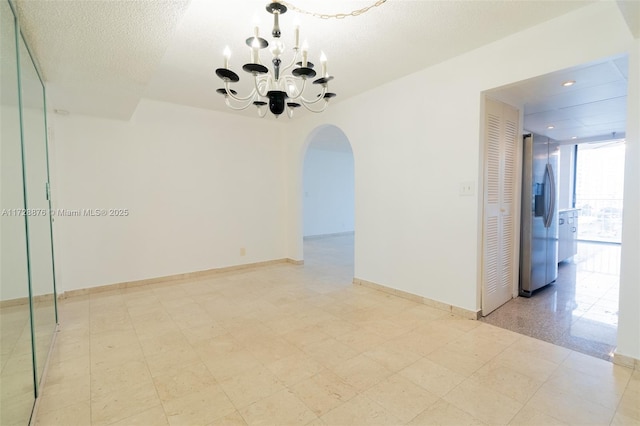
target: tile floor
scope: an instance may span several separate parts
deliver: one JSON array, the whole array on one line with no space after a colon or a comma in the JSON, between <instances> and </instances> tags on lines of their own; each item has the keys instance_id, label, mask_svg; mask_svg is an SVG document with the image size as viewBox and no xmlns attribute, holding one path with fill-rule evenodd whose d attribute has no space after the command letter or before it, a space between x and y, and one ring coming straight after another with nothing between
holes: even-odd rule
<instances>
[{"instance_id":1,"label":"tile floor","mask_svg":"<svg viewBox=\"0 0 640 426\"><path fill-rule=\"evenodd\" d=\"M556 282L539 290L530 298L519 297L510 301L481 320L488 323L610 361L616 347L618 316L620 245L588 242L578 242L578 254L568 261L560 262L558 277Z\"/></svg>"},{"instance_id":2,"label":"tile floor","mask_svg":"<svg viewBox=\"0 0 640 426\"><path fill-rule=\"evenodd\" d=\"M37 425L291 425L440 424L461 425L530 424L640 424L640 372L477 321L466 320L426 306L360 286L352 285L352 237L306 241L306 266L284 264L164 285L149 286L67 299L60 306L61 322L36 420Z\"/></svg>"}]
</instances>

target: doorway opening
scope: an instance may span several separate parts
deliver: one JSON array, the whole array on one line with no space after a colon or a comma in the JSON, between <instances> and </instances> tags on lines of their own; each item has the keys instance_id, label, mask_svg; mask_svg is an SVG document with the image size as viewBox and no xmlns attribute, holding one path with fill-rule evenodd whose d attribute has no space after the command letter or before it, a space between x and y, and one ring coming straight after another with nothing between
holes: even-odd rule
<instances>
[{"instance_id":1,"label":"doorway opening","mask_svg":"<svg viewBox=\"0 0 640 426\"><path fill-rule=\"evenodd\" d=\"M556 72L489 91L491 96L523 109L523 133L534 133L560 145L558 180L558 234L554 237L558 245L558 275L554 282L535 291L530 298L516 296L518 288L514 288L514 298L481 320L485 322L607 360L612 360L616 345L619 295L620 244L611 244L620 233L622 213L622 185L624 149L621 143L625 136L627 93L627 56L618 56ZM606 146L611 146L615 172L602 164ZM586 233L591 228L598 228L599 237L579 238L580 229L584 225ZM587 182L600 173L608 174L606 178L601 177L597 188ZM614 184L615 189L603 189L602 179ZM521 211L519 223L523 220L536 212ZM595 201L604 202L605 198L611 205L595 205ZM594 156L597 160L589 161L589 156Z\"/></svg>"},{"instance_id":2,"label":"doorway opening","mask_svg":"<svg viewBox=\"0 0 640 426\"><path fill-rule=\"evenodd\" d=\"M322 127L313 133L306 149L303 166L303 246L305 266L321 274L323 283L337 285L351 284L354 274L355 187L354 182L354 157L350 142L346 136L338 127L329 125Z\"/></svg>"}]
</instances>

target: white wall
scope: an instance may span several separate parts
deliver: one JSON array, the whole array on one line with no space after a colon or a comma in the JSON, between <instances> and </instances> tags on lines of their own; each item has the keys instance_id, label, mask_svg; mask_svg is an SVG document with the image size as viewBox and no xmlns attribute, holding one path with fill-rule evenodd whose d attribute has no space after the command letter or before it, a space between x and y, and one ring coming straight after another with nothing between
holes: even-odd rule
<instances>
[{"instance_id":1,"label":"white wall","mask_svg":"<svg viewBox=\"0 0 640 426\"><path fill-rule=\"evenodd\" d=\"M54 209L128 209L127 217L55 217L58 291L64 291L229 266L284 258L284 183L283 151L279 126L269 122L158 102L143 100L131 121L127 122L73 115L52 117L55 164L55 188ZM241 256L241 248L246 248L246 256Z\"/></svg>"},{"instance_id":2,"label":"white wall","mask_svg":"<svg viewBox=\"0 0 640 426\"><path fill-rule=\"evenodd\" d=\"M625 154L626 158L625 167L625 180L620 282L620 299L617 347L616 352L640 360L640 292L640 231L640 119L640 53L640 40L636 39L631 46L629 62L629 88Z\"/></svg>"},{"instance_id":3,"label":"white wall","mask_svg":"<svg viewBox=\"0 0 640 426\"><path fill-rule=\"evenodd\" d=\"M354 231L354 168L353 155L347 141L345 139L346 150L326 149L318 147L312 142L307 151L304 162L304 236L312 236Z\"/></svg>"},{"instance_id":4,"label":"white wall","mask_svg":"<svg viewBox=\"0 0 640 426\"><path fill-rule=\"evenodd\" d=\"M291 229L288 242L289 257L301 258L301 220L298 207L301 203L301 153L309 133L320 124L329 123L342 128L352 144L356 166L355 277L433 299L469 310L480 309L481 218L482 162L480 137L481 93L489 89L628 51L631 36L614 2L600 2L563 16L334 105L320 117L308 117L296 123L295 131L290 131L290 215ZM478 184L474 198L459 196L459 182L472 181Z\"/></svg>"}]
</instances>

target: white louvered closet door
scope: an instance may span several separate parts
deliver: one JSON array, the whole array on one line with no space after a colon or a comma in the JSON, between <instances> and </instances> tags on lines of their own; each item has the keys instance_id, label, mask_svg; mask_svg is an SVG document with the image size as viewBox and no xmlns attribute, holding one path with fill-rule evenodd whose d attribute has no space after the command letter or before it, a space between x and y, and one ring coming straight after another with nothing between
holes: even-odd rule
<instances>
[{"instance_id":1,"label":"white louvered closet door","mask_svg":"<svg viewBox=\"0 0 640 426\"><path fill-rule=\"evenodd\" d=\"M516 188L518 130L519 111L512 106L487 98L485 121L485 177L483 240L483 257L482 312L485 316L512 298L514 286L517 285L516 262L517 230L514 216L517 193Z\"/></svg>"}]
</instances>

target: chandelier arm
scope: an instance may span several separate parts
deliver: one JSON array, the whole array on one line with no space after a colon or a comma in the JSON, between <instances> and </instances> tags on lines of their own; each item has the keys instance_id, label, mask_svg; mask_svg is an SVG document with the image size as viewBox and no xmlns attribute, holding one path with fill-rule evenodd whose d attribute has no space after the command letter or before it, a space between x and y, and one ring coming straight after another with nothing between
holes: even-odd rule
<instances>
[{"instance_id":1,"label":"chandelier arm","mask_svg":"<svg viewBox=\"0 0 640 426\"><path fill-rule=\"evenodd\" d=\"M240 106L236 106L232 105L229 99L229 97L225 96L225 102L227 106L228 107L233 110L239 111L247 109L249 106L253 105L253 100L251 99L244 105Z\"/></svg>"},{"instance_id":2,"label":"chandelier arm","mask_svg":"<svg viewBox=\"0 0 640 426\"><path fill-rule=\"evenodd\" d=\"M302 87L298 90L298 87L296 83L300 79L290 76L285 76L285 84L288 90L289 84L290 83L294 85L298 91L298 93L296 96L291 96L287 90L287 94L292 101L300 99L303 93L306 86L306 79L302 79Z\"/></svg>"},{"instance_id":3,"label":"chandelier arm","mask_svg":"<svg viewBox=\"0 0 640 426\"><path fill-rule=\"evenodd\" d=\"M255 90L252 90L252 91L248 96L244 97L240 97L233 94L232 90L229 86L229 82L225 81L225 88L227 95L236 101L241 102L243 102L254 98L255 94Z\"/></svg>"},{"instance_id":4,"label":"chandelier arm","mask_svg":"<svg viewBox=\"0 0 640 426\"><path fill-rule=\"evenodd\" d=\"M323 88L321 93L319 94L317 99L313 100L308 100L301 96L300 97L301 102L302 100L303 105L309 104L310 105L315 104L319 102L324 99L324 95L326 94L327 90L327 86L323 84Z\"/></svg>"},{"instance_id":5,"label":"chandelier arm","mask_svg":"<svg viewBox=\"0 0 640 426\"><path fill-rule=\"evenodd\" d=\"M299 48L295 47L292 49L294 50L294 54L292 59L290 63L280 71L283 73L286 72L294 66L296 62L297 61Z\"/></svg>"},{"instance_id":6,"label":"chandelier arm","mask_svg":"<svg viewBox=\"0 0 640 426\"><path fill-rule=\"evenodd\" d=\"M260 76L255 76L254 81L255 88L254 91L256 93L261 97L266 97L267 95L269 84L269 76L265 76L262 78L258 77ZM262 85L262 89L265 89L264 92L260 89Z\"/></svg>"},{"instance_id":7,"label":"chandelier arm","mask_svg":"<svg viewBox=\"0 0 640 426\"><path fill-rule=\"evenodd\" d=\"M315 113L320 113L324 111L328 105L329 102L325 99L325 102L323 106L320 110L315 110L309 107L306 102L303 101L302 104L308 111ZM316 103L318 101L314 101L310 104Z\"/></svg>"}]
</instances>

